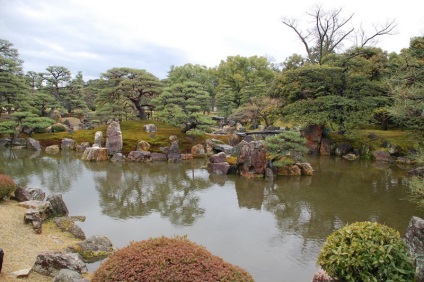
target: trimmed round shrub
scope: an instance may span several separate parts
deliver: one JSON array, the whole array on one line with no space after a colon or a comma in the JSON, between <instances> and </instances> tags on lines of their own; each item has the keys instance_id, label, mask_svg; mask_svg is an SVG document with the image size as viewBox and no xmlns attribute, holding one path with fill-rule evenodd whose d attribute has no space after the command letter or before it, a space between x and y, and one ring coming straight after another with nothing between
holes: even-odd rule
<instances>
[{"instance_id":1,"label":"trimmed round shrub","mask_svg":"<svg viewBox=\"0 0 424 282\"><path fill-rule=\"evenodd\" d=\"M254 281L252 277L244 270L236 266L231 265L218 256L213 255L203 247L191 242L185 237L177 237L173 238L161 237L138 242L133 242L129 245L117 251L112 255L94 272L92 282L117 281Z\"/></svg>"},{"instance_id":2,"label":"trimmed round shrub","mask_svg":"<svg viewBox=\"0 0 424 282\"><path fill-rule=\"evenodd\" d=\"M374 222L358 222L346 226L336 231L328 237L322 248L318 258L318 263L330 276L346 281L414 281L415 269L412 259L408 254L406 243L400 237L399 232L387 226Z\"/></svg>"},{"instance_id":3,"label":"trimmed round shrub","mask_svg":"<svg viewBox=\"0 0 424 282\"><path fill-rule=\"evenodd\" d=\"M8 198L13 194L17 187L15 183L11 177L7 175L1 174L0 175L0 200L1 200L6 197L7 198Z\"/></svg>"}]
</instances>

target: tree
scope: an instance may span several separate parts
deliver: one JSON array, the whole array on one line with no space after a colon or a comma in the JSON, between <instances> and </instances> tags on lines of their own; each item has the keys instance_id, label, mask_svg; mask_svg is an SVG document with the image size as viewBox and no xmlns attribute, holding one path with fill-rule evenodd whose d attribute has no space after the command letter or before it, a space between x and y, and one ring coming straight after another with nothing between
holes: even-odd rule
<instances>
[{"instance_id":1,"label":"tree","mask_svg":"<svg viewBox=\"0 0 424 282\"><path fill-rule=\"evenodd\" d=\"M22 60L19 59L19 54L17 49L13 48L13 44L6 40L0 39L0 109L0 115L2 111L1 108L5 108L9 114L14 110L28 108L27 99L27 88L23 79L22 66Z\"/></svg>"},{"instance_id":2,"label":"tree","mask_svg":"<svg viewBox=\"0 0 424 282\"><path fill-rule=\"evenodd\" d=\"M262 98L254 98L249 102L240 107L233 112L229 117L231 120L235 120L243 122L243 123L250 122L255 125L257 125L262 121L264 122L266 127L273 125L275 121L279 118L282 105L281 100L268 97Z\"/></svg>"},{"instance_id":3,"label":"tree","mask_svg":"<svg viewBox=\"0 0 424 282\"><path fill-rule=\"evenodd\" d=\"M101 105L112 103L119 103L123 108L127 105L131 106L137 114L140 119L145 120L148 118L146 109L151 109L153 105L150 101L161 93L161 83L159 79L152 74L144 70L125 68L115 68L109 70L101 76L106 80L106 85L100 95L98 100Z\"/></svg>"},{"instance_id":4,"label":"tree","mask_svg":"<svg viewBox=\"0 0 424 282\"><path fill-rule=\"evenodd\" d=\"M82 72L78 72L78 73L75 78L71 80L69 85L68 88L67 94L62 96L62 104L66 109L70 114L76 110L79 110L84 112L88 110L88 108L85 102L84 97L83 91L85 84L83 77Z\"/></svg>"},{"instance_id":5,"label":"tree","mask_svg":"<svg viewBox=\"0 0 424 282\"><path fill-rule=\"evenodd\" d=\"M208 111L213 110L215 105L215 101L216 87L218 83L218 79L216 75L216 71L203 65L184 64L186 65L176 67L172 65L167 78L164 82L168 87L176 83L184 83L188 81L195 82L203 85L204 89L209 93L210 98L210 103L211 109L208 109Z\"/></svg>"},{"instance_id":6,"label":"tree","mask_svg":"<svg viewBox=\"0 0 424 282\"><path fill-rule=\"evenodd\" d=\"M226 91L219 91L220 95L227 95L227 103L233 103L237 109L239 107L243 104L248 102L250 98L257 97L263 97L267 95L269 88L275 77L276 71L271 67L271 63L264 57L252 56L253 57L229 56L226 61L221 61L217 69L217 73L219 81L219 88Z\"/></svg>"},{"instance_id":7,"label":"tree","mask_svg":"<svg viewBox=\"0 0 424 282\"><path fill-rule=\"evenodd\" d=\"M388 82L391 96L394 100L394 105L388 110L397 123L399 125L417 129L423 130L424 126L424 36L416 37L411 39L409 48L402 50L400 56L394 56L391 61L394 68L391 76Z\"/></svg>"},{"instance_id":8,"label":"tree","mask_svg":"<svg viewBox=\"0 0 424 282\"><path fill-rule=\"evenodd\" d=\"M297 68L283 71L275 84L274 96L279 96L286 105L281 113L287 118L296 122L310 124L328 124L335 129L344 130L347 125L359 125L368 124L373 121L373 110L389 105L389 101L387 89L383 83L388 70L388 54L377 48L364 47L366 48L354 48L339 55L335 54L327 57L327 62L321 65L309 63Z\"/></svg>"},{"instance_id":9,"label":"tree","mask_svg":"<svg viewBox=\"0 0 424 282\"><path fill-rule=\"evenodd\" d=\"M44 73L44 78L47 84L46 86L50 93L54 96L57 101L61 101L64 99L65 93L64 93L69 85L71 78L71 73L66 67L60 66L50 66L46 68L47 72L48 73Z\"/></svg>"},{"instance_id":10,"label":"tree","mask_svg":"<svg viewBox=\"0 0 424 282\"><path fill-rule=\"evenodd\" d=\"M182 133L185 133L192 129L206 130L205 126L209 125L212 123L210 118L203 113L210 109L210 97L205 86L196 82L187 81L183 83L176 83L166 88L162 94L157 97L154 101L157 111L156 117L159 119L174 125L179 126L183 125Z\"/></svg>"},{"instance_id":11,"label":"tree","mask_svg":"<svg viewBox=\"0 0 424 282\"><path fill-rule=\"evenodd\" d=\"M342 17L342 9L326 11L319 6L306 14L312 19L310 27L305 30L300 29L298 19L282 18L282 23L294 31L304 46L309 62L313 63L322 64L326 56L336 53L336 51L342 48L344 43L351 37L355 35L355 29L352 25L353 14L346 17ZM356 47L364 47L379 36L393 34L396 25L394 21L389 21L380 27L375 27L374 33L368 36L362 28L359 28L357 33L358 41Z\"/></svg>"},{"instance_id":12,"label":"tree","mask_svg":"<svg viewBox=\"0 0 424 282\"><path fill-rule=\"evenodd\" d=\"M291 131L285 131L279 134L266 138L265 143L267 153L267 157L272 163L276 167L280 167L296 163L296 162L304 160L304 155L307 151L306 147L304 146L306 141L299 132Z\"/></svg>"}]
</instances>

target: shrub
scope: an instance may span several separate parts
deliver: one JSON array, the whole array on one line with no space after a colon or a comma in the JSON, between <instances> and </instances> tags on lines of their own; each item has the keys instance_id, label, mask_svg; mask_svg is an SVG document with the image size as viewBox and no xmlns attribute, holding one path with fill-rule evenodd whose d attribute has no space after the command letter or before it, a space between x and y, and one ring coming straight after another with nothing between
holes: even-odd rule
<instances>
[{"instance_id":1,"label":"shrub","mask_svg":"<svg viewBox=\"0 0 424 282\"><path fill-rule=\"evenodd\" d=\"M389 227L373 222L356 222L336 231L328 237L322 248L318 258L318 262L325 271L332 277L348 281L413 281L415 272L415 268L412 261L407 252L407 247L397 231Z\"/></svg>"},{"instance_id":2,"label":"shrub","mask_svg":"<svg viewBox=\"0 0 424 282\"><path fill-rule=\"evenodd\" d=\"M130 245L119 250L112 255L94 272L92 281L187 281L254 281L252 277L244 270L223 261L223 259L213 255L203 247L191 242L185 237L177 237L173 238L161 237L138 242L132 242Z\"/></svg>"},{"instance_id":3,"label":"shrub","mask_svg":"<svg viewBox=\"0 0 424 282\"><path fill-rule=\"evenodd\" d=\"M8 175L0 174L0 200L6 197L9 198L16 189L16 185L12 178L9 176Z\"/></svg>"},{"instance_id":4,"label":"shrub","mask_svg":"<svg viewBox=\"0 0 424 282\"><path fill-rule=\"evenodd\" d=\"M58 132L64 132L66 131L66 127L62 125L58 124L54 124L56 125L52 125L51 128L51 132L55 133Z\"/></svg>"}]
</instances>

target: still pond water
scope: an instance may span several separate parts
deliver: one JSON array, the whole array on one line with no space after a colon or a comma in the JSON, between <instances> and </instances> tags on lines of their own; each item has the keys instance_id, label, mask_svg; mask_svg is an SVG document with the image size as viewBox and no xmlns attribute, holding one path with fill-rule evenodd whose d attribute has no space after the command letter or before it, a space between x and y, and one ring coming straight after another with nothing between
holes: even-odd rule
<instances>
[{"instance_id":1,"label":"still pond water","mask_svg":"<svg viewBox=\"0 0 424 282\"><path fill-rule=\"evenodd\" d=\"M43 188L47 194L62 193L71 215L83 215L88 218L80 225L88 237L95 235L104 235L110 238L116 248L124 247L132 241L137 241L159 236L187 235L190 240L204 246L214 254L233 264L243 267L259 282L288 281L310 281L317 268L316 261L320 248L328 235L347 224L358 221L378 221L396 229L403 235L410 219L414 215L424 217L424 211L418 209L407 200L408 193L404 178L406 170L395 166L382 166L372 162L359 160L350 162L340 158L309 158L316 172L314 176L290 177L279 177L272 182L262 179L246 179L231 175L211 175L203 167L205 160L186 161L178 164L156 163L131 163L119 164L108 162L82 162L75 154L63 152L56 156L25 151L15 151L15 158L9 158L9 151L0 151L0 173L10 174L20 186ZM99 264L88 266L93 271Z\"/></svg>"}]
</instances>

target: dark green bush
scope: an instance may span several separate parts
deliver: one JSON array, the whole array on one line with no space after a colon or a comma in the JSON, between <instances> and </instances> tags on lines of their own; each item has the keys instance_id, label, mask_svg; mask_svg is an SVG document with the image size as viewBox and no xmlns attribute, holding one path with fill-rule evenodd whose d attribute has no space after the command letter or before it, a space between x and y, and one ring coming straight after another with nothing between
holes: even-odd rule
<instances>
[{"instance_id":1,"label":"dark green bush","mask_svg":"<svg viewBox=\"0 0 424 282\"><path fill-rule=\"evenodd\" d=\"M318 264L331 276L346 281L414 281L415 268L412 261L407 252L407 247L397 231L387 226L372 222L356 222L336 231L328 237L322 248L318 258Z\"/></svg>"},{"instance_id":2,"label":"dark green bush","mask_svg":"<svg viewBox=\"0 0 424 282\"><path fill-rule=\"evenodd\" d=\"M0 175L0 200L1 200L6 197L7 198L9 198L16 189L17 187L15 183L11 177L7 175L1 174Z\"/></svg>"},{"instance_id":3,"label":"dark green bush","mask_svg":"<svg viewBox=\"0 0 424 282\"><path fill-rule=\"evenodd\" d=\"M219 257L213 255L203 247L191 242L184 237L169 238L161 237L138 242L134 242L116 252L111 256L97 269L93 275L92 282L101 281L176 281L254 281L252 277L244 270L238 267L225 262Z\"/></svg>"},{"instance_id":4,"label":"dark green bush","mask_svg":"<svg viewBox=\"0 0 424 282\"><path fill-rule=\"evenodd\" d=\"M66 127L62 125L56 124L54 125L52 125L51 128L51 132L55 133L58 132L64 132L66 131Z\"/></svg>"}]
</instances>

